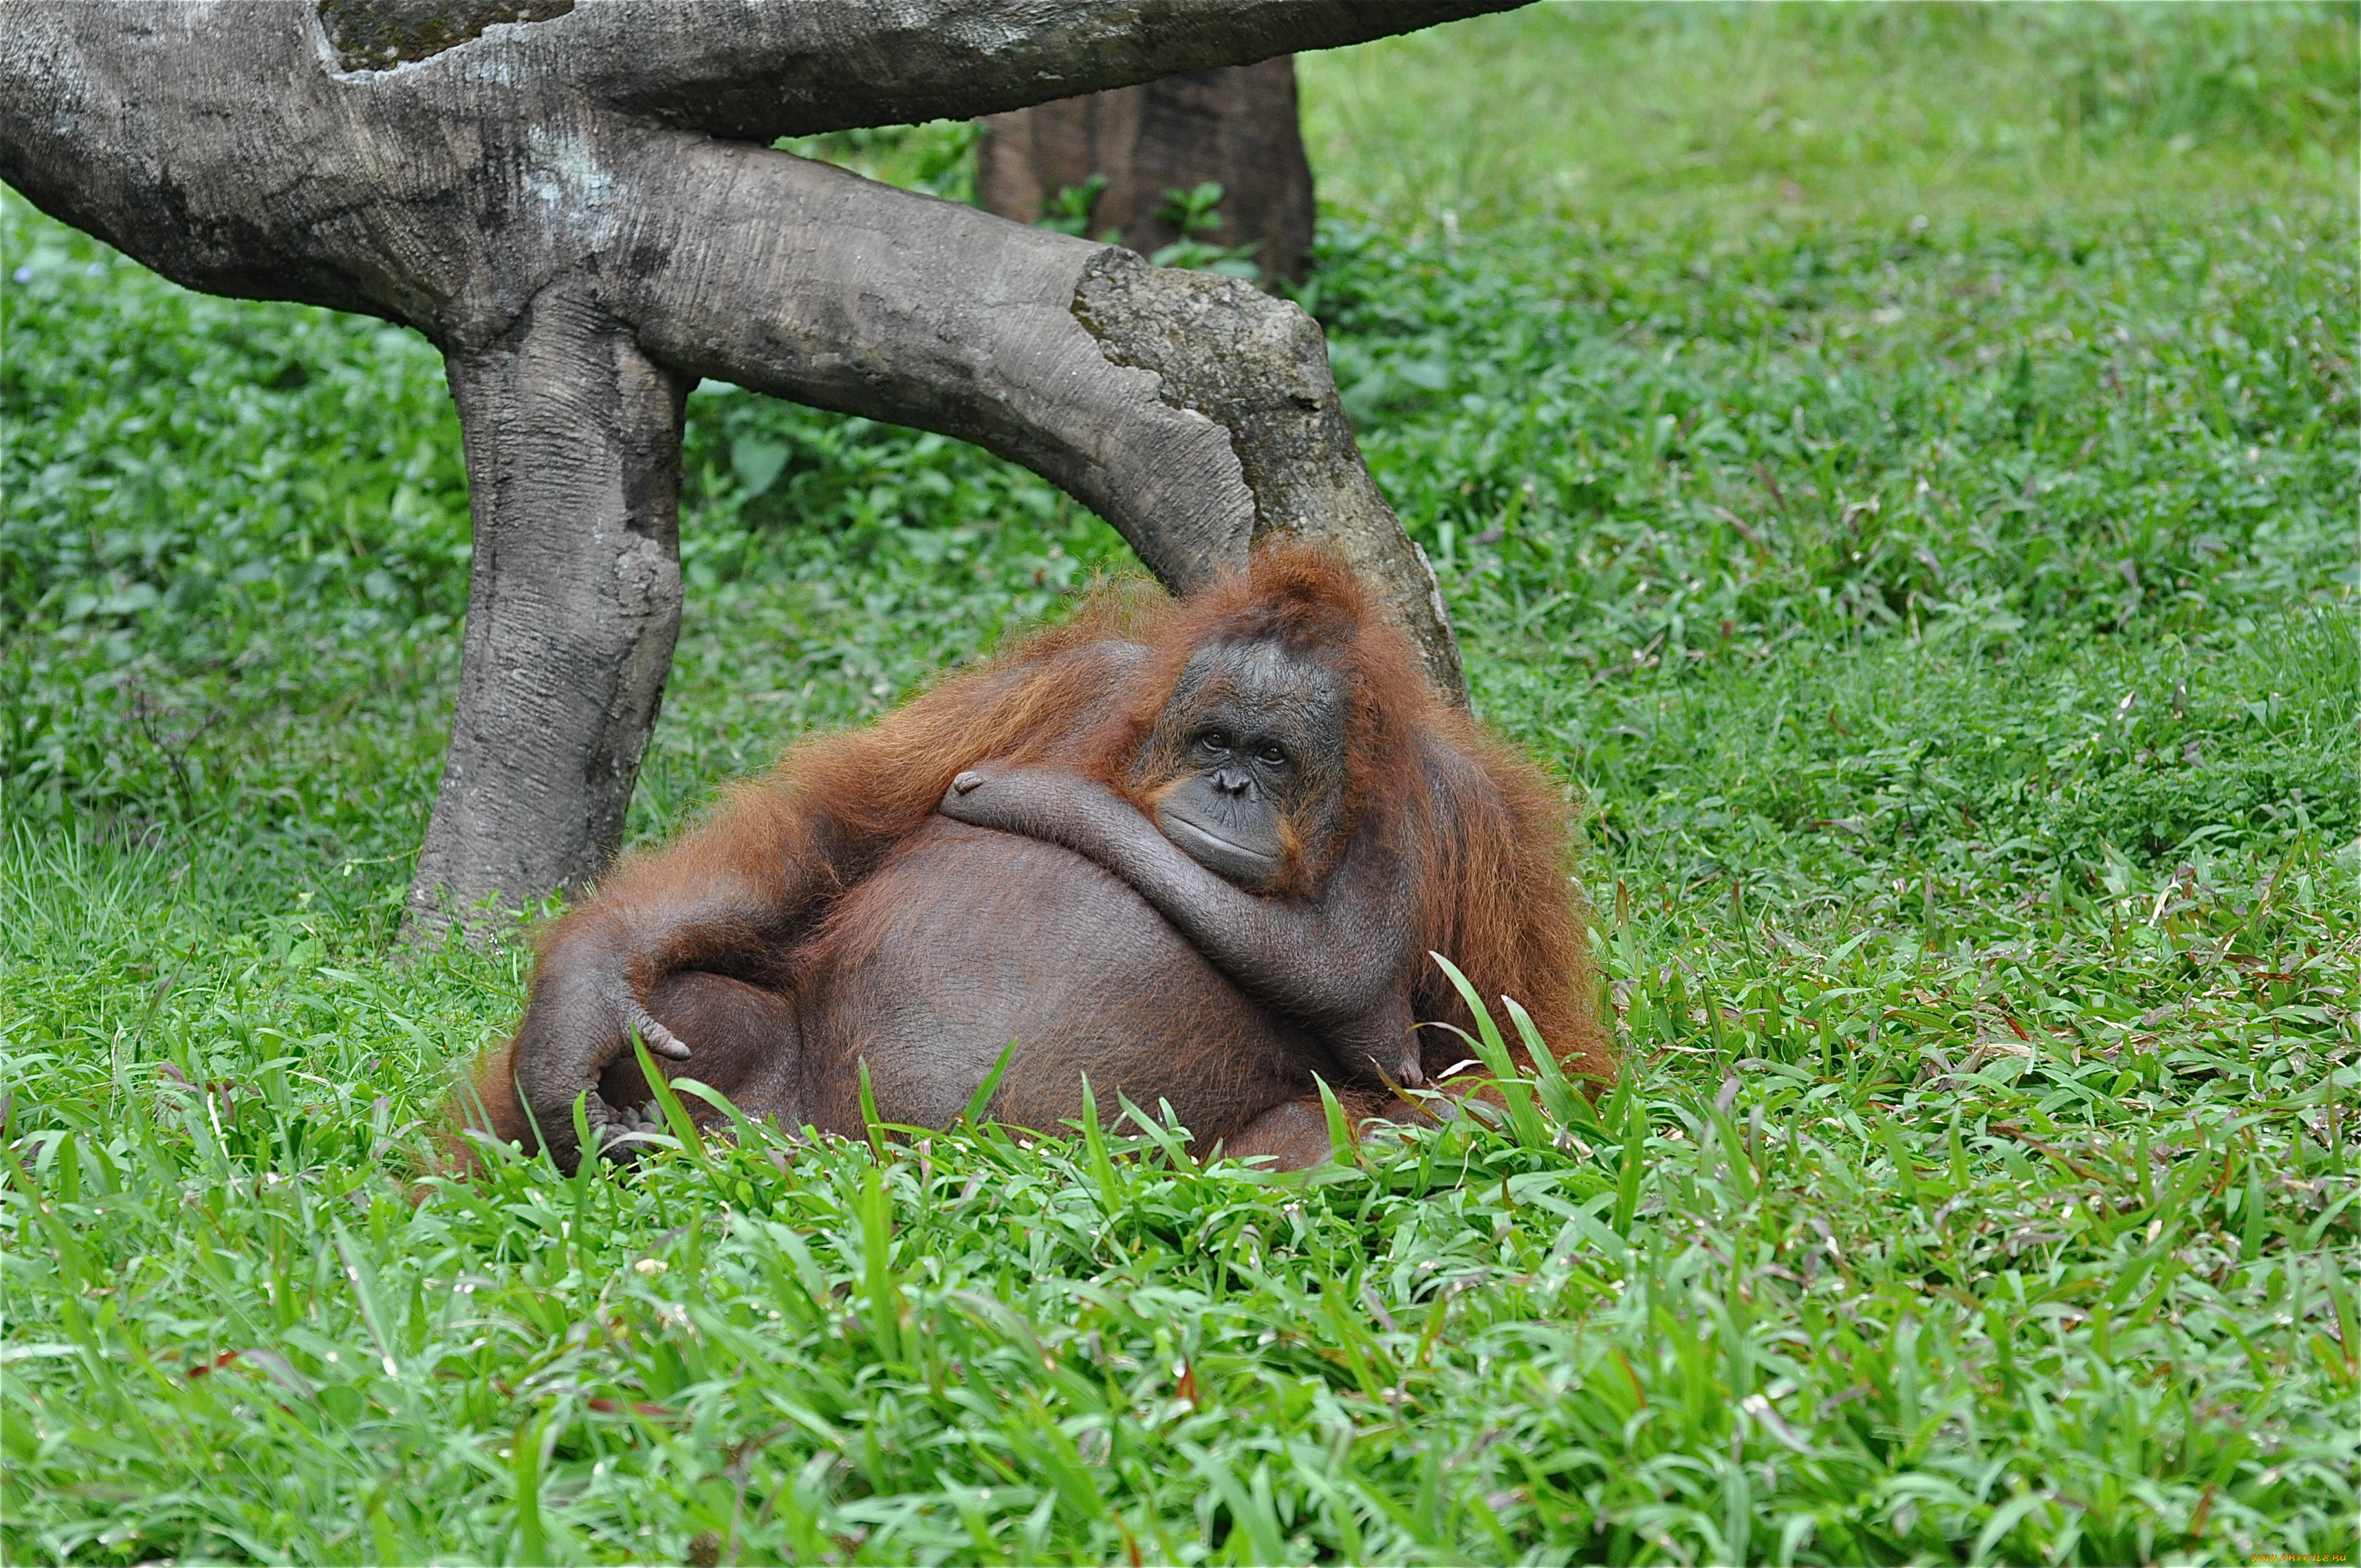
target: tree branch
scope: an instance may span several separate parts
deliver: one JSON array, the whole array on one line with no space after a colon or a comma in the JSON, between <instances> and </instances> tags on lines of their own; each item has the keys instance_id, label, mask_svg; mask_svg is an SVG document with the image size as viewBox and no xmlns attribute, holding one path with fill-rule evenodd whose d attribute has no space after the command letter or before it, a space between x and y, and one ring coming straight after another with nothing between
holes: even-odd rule
<instances>
[{"instance_id":1,"label":"tree branch","mask_svg":"<svg viewBox=\"0 0 2361 1568\"><path fill-rule=\"evenodd\" d=\"M1277 531L1337 546L1416 639L1440 690L1464 701L1464 679L1433 575L1367 475L1339 403L1318 326L1298 307L1218 275L1152 268L1131 252L1000 220L958 204L893 190L785 154L656 133L633 155L631 191L664 214L637 243L658 260L616 304L651 352L673 366L808 404L956 434L1027 466L1106 517L1163 582L1183 591L1243 561L1251 538Z\"/></svg>"},{"instance_id":2,"label":"tree branch","mask_svg":"<svg viewBox=\"0 0 2361 1568\"><path fill-rule=\"evenodd\" d=\"M1256 510L1224 430L1206 415L1165 401L1155 376L1111 363L1071 313L1083 269L1107 247L994 218L965 206L881 187L828 166L774 152L659 133L640 151L635 192L659 207L657 261L616 304L653 354L680 368L808 404L966 438L1036 470L1113 522L1161 579L1181 588L1244 561Z\"/></svg>"},{"instance_id":3,"label":"tree branch","mask_svg":"<svg viewBox=\"0 0 2361 1568\"><path fill-rule=\"evenodd\" d=\"M1523 5L1529 0L900 0L821 5L784 0L586 0L546 22L485 28L475 46L509 51L600 104L727 138L759 141L856 126L988 114L1209 67L1243 64L1304 49L1343 46ZM342 0L345 11L382 7L389 0Z\"/></svg>"}]
</instances>

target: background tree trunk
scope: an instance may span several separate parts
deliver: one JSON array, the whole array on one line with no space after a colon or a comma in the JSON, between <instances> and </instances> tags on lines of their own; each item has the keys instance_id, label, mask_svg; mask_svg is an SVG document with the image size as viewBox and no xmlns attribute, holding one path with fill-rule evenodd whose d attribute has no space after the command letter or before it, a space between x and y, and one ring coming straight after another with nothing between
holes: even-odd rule
<instances>
[{"instance_id":1,"label":"background tree trunk","mask_svg":"<svg viewBox=\"0 0 2361 1568\"><path fill-rule=\"evenodd\" d=\"M1223 188L1220 227L1195 236L1227 249L1252 244L1263 280L1301 279L1313 231L1313 181L1301 137L1293 58L1285 56L1251 65L1188 71L1160 80L986 116L977 170L977 198L987 210L1017 222L1037 223L1060 192L1100 175L1106 181L1083 231L1093 238L1117 232L1122 244L1147 256L1185 236L1168 215L1167 192L1216 181Z\"/></svg>"}]
</instances>

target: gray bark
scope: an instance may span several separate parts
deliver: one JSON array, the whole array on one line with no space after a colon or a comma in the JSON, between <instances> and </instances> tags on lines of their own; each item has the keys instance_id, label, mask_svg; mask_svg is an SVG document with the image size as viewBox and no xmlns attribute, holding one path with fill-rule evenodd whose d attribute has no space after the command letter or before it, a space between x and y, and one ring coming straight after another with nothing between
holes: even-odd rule
<instances>
[{"instance_id":1,"label":"gray bark","mask_svg":"<svg viewBox=\"0 0 2361 1568\"><path fill-rule=\"evenodd\" d=\"M450 383L462 418L475 541L459 693L443 779L416 875L419 885L472 891L545 888L552 867L569 894L616 846L672 657L682 602L676 521L685 379L654 361L582 288L558 283L533 301L507 337L449 360ZM503 831L520 818L542 828L523 839Z\"/></svg>"},{"instance_id":2,"label":"gray bark","mask_svg":"<svg viewBox=\"0 0 2361 1568\"><path fill-rule=\"evenodd\" d=\"M648 202L656 262L618 286L616 302L652 354L685 370L822 408L924 427L972 441L1038 472L1113 522L1162 581L1183 589L1243 559L1256 521L1253 500L1222 426L1202 412L1165 401L1158 377L1115 363L1076 318L1072 305L1087 264L1111 247L1000 220L970 207L882 187L832 167L780 154L658 132L640 160L617 159L611 166ZM741 242L700 249L676 242L697 233L737 236Z\"/></svg>"},{"instance_id":3,"label":"gray bark","mask_svg":"<svg viewBox=\"0 0 2361 1568\"><path fill-rule=\"evenodd\" d=\"M593 879L613 851L677 631L676 516L681 387L705 374L813 404L962 436L1033 468L1110 520L1165 582L1183 589L1241 560L1253 534L1278 529L1336 538L1417 633L1436 679L1458 693L1457 661L1431 576L1360 467L1309 318L1224 279L1157 272L1120 252L884 187L759 146L780 135L995 110L1501 9L1512 0L368 0L87 3L15 0L0 30L0 175L38 205L192 289L359 311L418 327L445 352L466 436L477 549L453 747L412 897L425 927L489 898L511 904Z\"/></svg>"}]
</instances>

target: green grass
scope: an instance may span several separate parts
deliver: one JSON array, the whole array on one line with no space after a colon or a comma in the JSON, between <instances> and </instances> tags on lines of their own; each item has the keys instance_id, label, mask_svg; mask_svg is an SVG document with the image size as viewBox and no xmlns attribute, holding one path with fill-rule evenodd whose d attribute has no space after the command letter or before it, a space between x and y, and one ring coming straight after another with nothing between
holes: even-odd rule
<instances>
[{"instance_id":1,"label":"green grass","mask_svg":"<svg viewBox=\"0 0 2361 1568\"><path fill-rule=\"evenodd\" d=\"M0 1049L7 1111L0 1549L6 1561L2215 1561L2356 1552L2361 655L2356 655L2356 19L2353 8L1543 8L1303 61L1307 130L1331 214L1309 287L1375 472L1444 573L1481 710L1582 794L1600 946L1632 1065L1616 1096L1386 1144L1301 1184L1188 1166L1137 1124L1027 1146L988 1129L794 1150L763 1133L578 1181L515 1163L472 1185L414 1184L449 1073L514 1018L522 949L399 955L393 925L440 765L467 553L456 430L432 350L376 323L189 296L1 196ZM708 389L692 399L682 649L630 830L654 838L809 726L861 722L1126 557L1112 532L1036 480L954 444ZM812 148L957 194L968 137L940 126Z\"/></svg>"},{"instance_id":2,"label":"green grass","mask_svg":"<svg viewBox=\"0 0 2361 1568\"><path fill-rule=\"evenodd\" d=\"M2351 66L2356 16L2350 5L2055 5L2013 8L1949 5L1636 6L1550 3L1513 16L1487 19L1364 48L1301 57L1306 137L1324 194L1401 224L1508 223L1568 207L1646 225L1698 222L1727 233L1828 217L1879 225L1921 214L2022 220L2103 204L2209 203L2227 193L2275 201L2348 200L2356 105Z\"/></svg>"}]
</instances>

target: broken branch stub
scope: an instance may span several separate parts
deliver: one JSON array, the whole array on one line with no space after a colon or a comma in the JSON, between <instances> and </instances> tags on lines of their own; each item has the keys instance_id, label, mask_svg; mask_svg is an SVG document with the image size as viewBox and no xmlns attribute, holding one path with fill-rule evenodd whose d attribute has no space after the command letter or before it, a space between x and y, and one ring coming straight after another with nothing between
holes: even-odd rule
<instances>
[{"instance_id":1,"label":"broken branch stub","mask_svg":"<svg viewBox=\"0 0 2361 1568\"><path fill-rule=\"evenodd\" d=\"M1341 406L1318 325L1300 307L1262 294L1241 280L1214 274L1153 268L1129 251L1108 247L1091 258L1074 295L1073 311L1111 361L1156 372L1164 400L1211 418L1226 431L1254 508L1254 535L1283 534L1328 544L1342 554L1411 636L1436 686L1462 707L1466 700L1464 674L1447 612L1431 565L1370 478Z\"/></svg>"}]
</instances>

